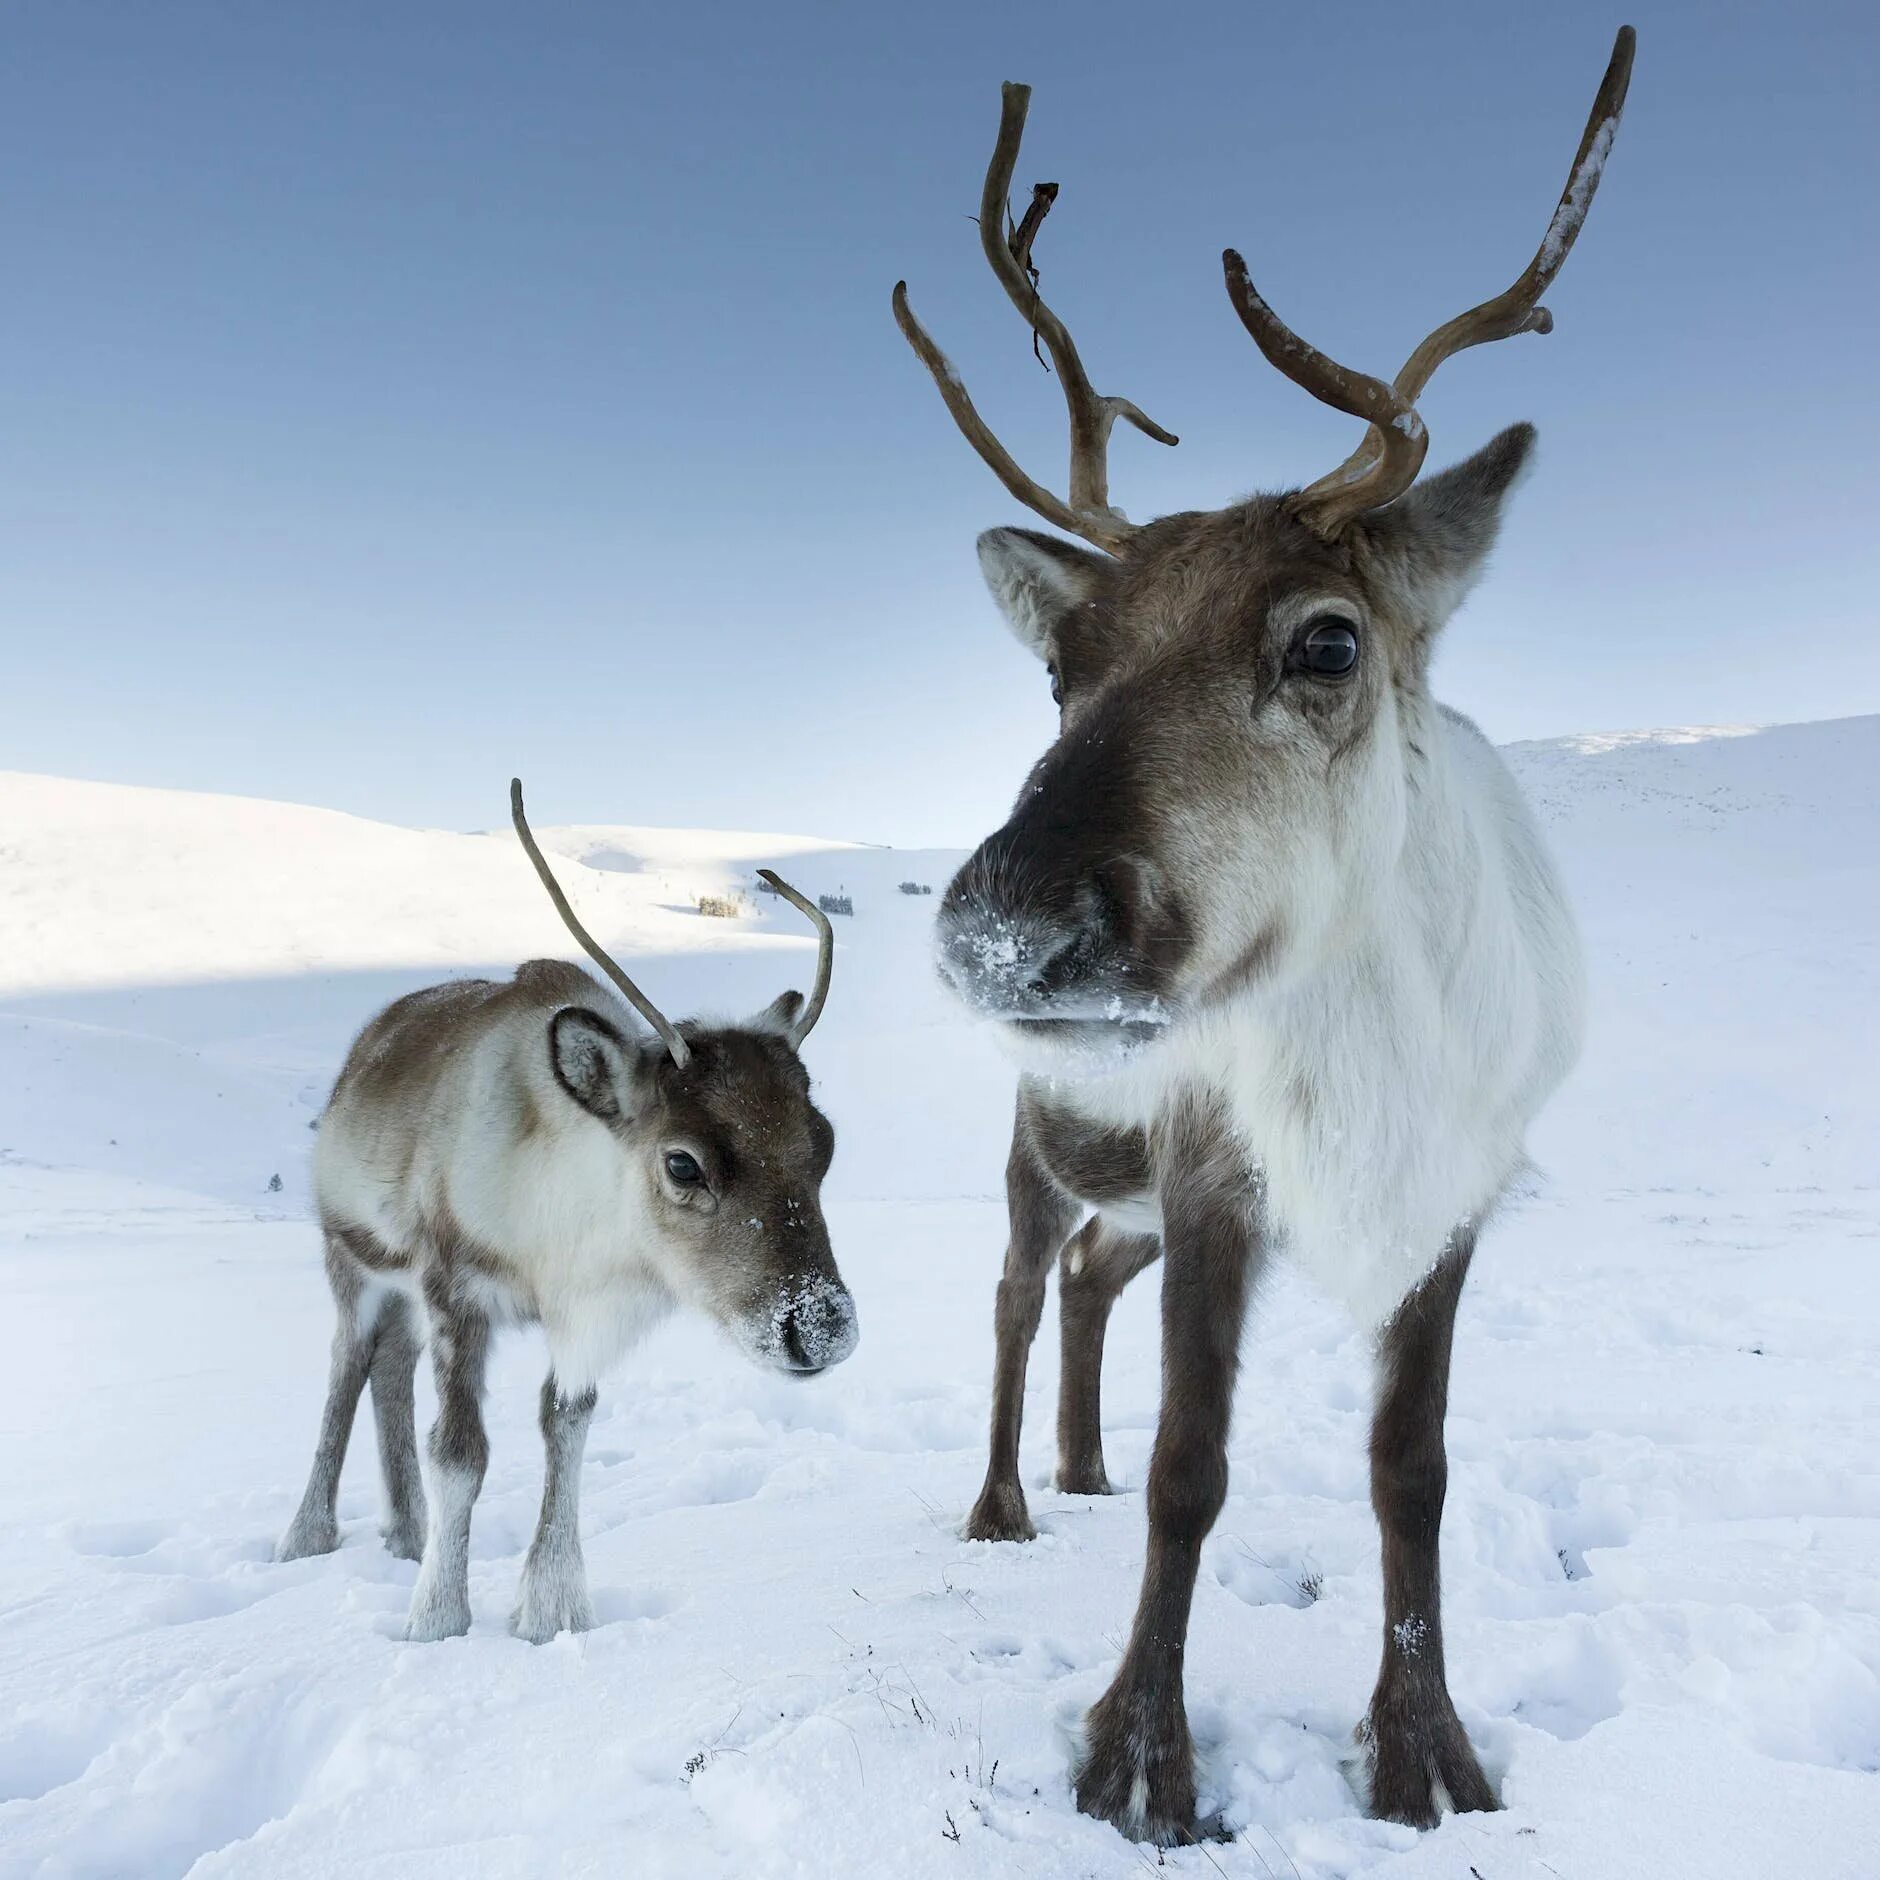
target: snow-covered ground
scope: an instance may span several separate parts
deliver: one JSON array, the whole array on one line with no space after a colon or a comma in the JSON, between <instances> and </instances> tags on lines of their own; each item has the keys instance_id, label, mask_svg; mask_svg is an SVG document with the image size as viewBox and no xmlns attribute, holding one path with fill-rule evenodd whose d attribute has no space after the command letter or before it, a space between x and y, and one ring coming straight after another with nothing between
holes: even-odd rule
<instances>
[{"instance_id":1,"label":"snow-covered ground","mask_svg":"<svg viewBox=\"0 0 1880 1880\"><path fill-rule=\"evenodd\" d=\"M422 1647L398 1639L414 1569L379 1548L370 1440L348 1465L337 1555L272 1564L310 1455L331 1322L305 1197L309 1127L350 1032L395 991L568 945L511 838L398 830L315 809L7 775L0 798L0 1876L298 1876L1123 1876L1160 1863L1074 1811L1063 1732L1106 1684L1134 1603L1143 1532L1140 1486L1158 1399L1153 1276L1119 1307L1105 1385L1112 1500L1069 1499L1048 1489L1057 1354L1049 1317L1032 1367L1025 1459L1039 1541L987 1547L956 1537L981 1475L1010 1072L940 1001L923 955L934 900L898 894L903 878L943 885L954 858L776 836L588 828L544 830L585 915L670 1010L750 1009L810 970L803 924L771 901L738 923L701 918L693 903L774 862L806 889L851 892L830 1008L807 1053L840 1136L827 1213L864 1325L857 1357L808 1385L759 1373L698 1326L667 1329L605 1391L589 1448L583 1516L599 1629L532 1649L505 1628L539 1493L538 1350L520 1335L501 1347L489 1412L495 1454L473 1534L471 1635ZM1363 1818L1340 1766L1377 1664L1380 1584L1366 1476L1367 1349L1302 1282L1281 1276L1249 1329L1227 1508L1206 1553L1187 1676L1205 1793L1241 1830L1232 1844L1168 1854L1177 1873L1569 1880L1880 1876L1880 854L1880 719L1562 741L1512 753L1567 862L1594 955L1595 1019L1587 1062L1537 1134L1547 1181L1487 1241L1460 1318L1444 1554L1453 1689L1507 1808L1423 1835Z\"/></svg>"}]
</instances>

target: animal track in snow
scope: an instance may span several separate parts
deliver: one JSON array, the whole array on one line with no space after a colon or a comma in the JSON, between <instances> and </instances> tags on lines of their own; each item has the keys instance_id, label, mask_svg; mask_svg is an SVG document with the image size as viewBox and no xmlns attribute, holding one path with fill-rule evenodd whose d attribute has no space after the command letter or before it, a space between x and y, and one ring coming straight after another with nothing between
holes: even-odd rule
<instances>
[{"instance_id":1,"label":"animal track in snow","mask_svg":"<svg viewBox=\"0 0 1880 1880\"><path fill-rule=\"evenodd\" d=\"M145 1609L148 1618L160 1624L188 1624L230 1616L284 1590L277 1585L212 1579L199 1580L178 1576L173 1583L162 1588Z\"/></svg>"},{"instance_id":2,"label":"animal track in snow","mask_svg":"<svg viewBox=\"0 0 1880 1880\"><path fill-rule=\"evenodd\" d=\"M63 1532L73 1551L93 1558L124 1561L147 1555L172 1534L169 1524L153 1521L135 1521L72 1523Z\"/></svg>"},{"instance_id":3,"label":"animal track in snow","mask_svg":"<svg viewBox=\"0 0 1880 1880\"><path fill-rule=\"evenodd\" d=\"M970 1644L969 1655L973 1668L984 1673L1010 1676L1023 1685L1034 1681L1053 1682L1081 1670L1094 1661L1090 1654L1077 1652L1058 1639L1048 1636L1023 1638L1013 1634L991 1633Z\"/></svg>"},{"instance_id":4,"label":"animal track in snow","mask_svg":"<svg viewBox=\"0 0 1880 1880\"><path fill-rule=\"evenodd\" d=\"M1280 1605L1302 1610L1315 1604L1324 1589L1322 1572L1309 1556L1282 1551L1269 1554L1257 1553L1235 1537L1224 1537L1210 1546L1207 1562L1217 1583L1249 1606Z\"/></svg>"},{"instance_id":5,"label":"animal track in snow","mask_svg":"<svg viewBox=\"0 0 1880 1880\"><path fill-rule=\"evenodd\" d=\"M702 1455L682 1465L660 1485L638 1492L624 1482L606 1487L595 1499L598 1518L583 1526L591 1535L610 1533L621 1526L672 1510L707 1508L740 1502L757 1496L771 1479L776 1466L775 1457L756 1450L738 1450Z\"/></svg>"},{"instance_id":6,"label":"animal track in snow","mask_svg":"<svg viewBox=\"0 0 1880 1880\"><path fill-rule=\"evenodd\" d=\"M78 1779L111 1741L110 1726L100 1718L82 1723L57 1722L48 1720L22 1721L0 1739L0 1803L34 1801Z\"/></svg>"},{"instance_id":7,"label":"animal track in snow","mask_svg":"<svg viewBox=\"0 0 1880 1880\"><path fill-rule=\"evenodd\" d=\"M591 1601L597 1627L628 1622L650 1622L663 1619L677 1610L682 1603L679 1597L661 1588L631 1588L594 1585L591 1590Z\"/></svg>"},{"instance_id":8,"label":"animal track in snow","mask_svg":"<svg viewBox=\"0 0 1880 1880\"><path fill-rule=\"evenodd\" d=\"M247 1668L186 1683L121 1719L113 1739L99 1744L86 1729L68 1736L38 1773L54 1777L7 1826L7 1852L21 1862L6 1872L58 1874L61 1880L180 1880L204 1857L244 1842L292 1808L320 1769L342 1729L341 1718L309 1696L309 1673L304 1666L270 1676ZM31 1774L30 1765L0 1749L0 1770ZM97 1806L100 1787L112 1797L110 1807Z\"/></svg>"},{"instance_id":9,"label":"animal track in snow","mask_svg":"<svg viewBox=\"0 0 1880 1880\"><path fill-rule=\"evenodd\" d=\"M1478 1682L1477 1701L1563 1741L1576 1740L1621 1709L1622 1662L1592 1620L1575 1619L1561 1625L1521 1629L1522 1642L1491 1659L1491 1683Z\"/></svg>"},{"instance_id":10,"label":"animal track in snow","mask_svg":"<svg viewBox=\"0 0 1880 1880\"><path fill-rule=\"evenodd\" d=\"M715 1506L756 1497L770 1478L773 1469L769 1460L758 1454L736 1454L702 1458L683 1471L673 1485L668 1506Z\"/></svg>"}]
</instances>

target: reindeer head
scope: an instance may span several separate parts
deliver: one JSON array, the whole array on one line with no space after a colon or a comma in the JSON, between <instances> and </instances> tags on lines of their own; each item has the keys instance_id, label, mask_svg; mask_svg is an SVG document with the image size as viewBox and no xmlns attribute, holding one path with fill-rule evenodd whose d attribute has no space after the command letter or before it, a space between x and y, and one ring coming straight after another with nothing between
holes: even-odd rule
<instances>
[{"instance_id":1,"label":"reindeer head","mask_svg":"<svg viewBox=\"0 0 1880 1880\"><path fill-rule=\"evenodd\" d=\"M1317 397L1369 423L1348 461L1303 490L1133 526L1107 501L1106 442L1119 416L1166 445L1178 441L1125 399L1095 394L1066 328L1039 297L1031 247L1058 191L1042 184L1016 226L1006 208L1030 92L1010 84L979 213L982 245L995 274L1052 358L1071 414L1069 501L1033 482L986 427L957 374L895 290L895 316L968 440L1020 500L1100 553L1031 530L995 529L979 539L981 566L1012 631L1046 664L1061 714L1059 736L1028 777L1007 823L982 844L951 884L937 922L941 973L959 994L1049 1064L1148 1041L1180 1013L1325 962L1362 923L1400 856L1430 702L1425 681L1431 643L1484 565L1506 496L1532 451L1533 428L1518 424L1455 468L1417 484L1429 440L1415 402L1438 365L1467 346L1552 327L1540 303L1575 240L1600 178L1629 82L1634 35L1622 28L1558 207L1533 261L1509 290L1436 329L1389 384L1338 365L1289 331L1254 289L1238 253L1223 255L1229 298L1268 361Z\"/></svg>"},{"instance_id":2,"label":"reindeer head","mask_svg":"<svg viewBox=\"0 0 1880 1880\"><path fill-rule=\"evenodd\" d=\"M811 918L819 935L818 972L810 998L791 990L743 1025L671 1024L577 920L526 824L519 781L511 781L512 818L526 851L571 933L650 1026L654 1036L630 1036L602 1013L575 1004L562 1007L549 1022L548 1057L559 1090L610 1133L646 1227L645 1253L671 1292L717 1322L754 1361L794 1374L813 1374L850 1356L859 1336L853 1302L836 1269L819 1195L834 1152L834 1130L813 1101L800 1049L826 1001L833 963L833 932L825 914L769 870L760 871L778 893Z\"/></svg>"}]
</instances>

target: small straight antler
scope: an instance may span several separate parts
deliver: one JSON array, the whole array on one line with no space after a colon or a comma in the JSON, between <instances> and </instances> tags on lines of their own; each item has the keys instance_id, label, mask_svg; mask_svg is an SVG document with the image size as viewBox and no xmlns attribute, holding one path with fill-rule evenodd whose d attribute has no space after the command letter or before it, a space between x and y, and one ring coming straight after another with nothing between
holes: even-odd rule
<instances>
[{"instance_id":1,"label":"small straight antler","mask_svg":"<svg viewBox=\"0 0 1880 1880\"><path fill-rule=\"evenodd\" d=\"M832 924L824 911L770 869L761 867L756 873L811 921L818 931L819 947L817 972L813 989L797 1020L788 1033L789 1043L798 1049L817 1022L825 1004L832 976L834 941Z\"/></svg>"},{"instance_id":2,"label":"small straight antler","mask_svg":"<svg viewBox=\"0 0 1880 1880\"><path fill-rule=\"evenodd\" d=\"M1114 424L1119 417L1160 443L1172 446L1179 441L1124 397L1096 394L1066 326L1041 298L1031 257L1034 240L1058 193L1056 184L1038 184L1021 223L1011 224L1009 195L1029 105L1030 86L1008 82L1003 85L1000 129L983 186L978 220L982 249L997 279L1050 357L1064 393L1070 424L1069 501L1058 498L1025 473L980 417L956 369L911 312L904 280L894 287L893 310L901 331L929 371L952 417L971 445L1017 499L1055 525L1109 552L1120 552L1136 531L1108 498L1107 449Z\"/></svg>"},{"instance_id":3,"label":"small straight antler","mask_svg":"<svg viewBox=\"0 0 1880 1880\"><path fill-rule=\"evenodd\" d=\"M522 845L557 910L572 935L664 1043L676 1066L682 1069L690 1062L690 1049L684 1038L592 937L579 921L535 840L525 817L521 779L512 777L510 797L513 824Z\"/></svg>"},{"instance_id":4,"label":"small straight antler","mask_svg":"<svg viewBox=\"0 0 1880 1880\"><path fill-rule=\"evenodd\" d=\"M1550 311L1537 304L1552 284L1583 226L1619 125L1632 68L1636 39L1633 27L1622 26L1566 183L1545 235L1531 262L1510 289L1450 320L1425 337L1391 384L1339 365L1289 329L1252 285L1240 254L1230 248L1222 255L1228 292L1240 318L1268 361L1317 399L1370 423L1365 439L1344 463L1294 498L1295 513L1323 539L1335 539L1358 516L1396 499L1415 482L1428 448L1428 436L1415 404L1439 365L1463 349L1525 332L1548 333L1554 324Z\"/></svg>"}]
</instances>

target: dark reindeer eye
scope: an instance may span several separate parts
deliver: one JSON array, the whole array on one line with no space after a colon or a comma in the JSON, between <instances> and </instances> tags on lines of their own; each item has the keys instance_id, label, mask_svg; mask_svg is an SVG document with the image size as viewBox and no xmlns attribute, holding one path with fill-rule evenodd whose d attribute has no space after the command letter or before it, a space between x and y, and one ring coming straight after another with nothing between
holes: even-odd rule
<instances>
[{"instance_id":1,"label":"dark reindeer eye","mask_svg":"<svg viewBox=\"0 0 1880 1880\"><path fill-rule=\"evenodd\" d=\"M1348 676L1355 668L1360 653L1357 630L1347 621L1333 614L1317 617L1310 623L1297 643L1295 657L1299 669L1318 677L1337 678Z\"/></svg>"},{"instance_id":2,"label":"dark reindeer eye","mask_svg":"<svg viewBox=\"0 0 1880 1880\"><path fill-rule=\"evenodd\" d=\"M1060 675L1055 665L1050 665L1047 669L1050 682L1051 696L1055 704L1061 707L1063 702L1063 693Z\"/></svg>"},{"instance_id":3,"label":"dark reindeer eye","mask_svg":"<svg viewBox=\"0 0 1880 1880\"><path fill-rule=\"evenodd\" d=\"M665 1168L668 1175L674 1182L682 1186L696 1185L703 1180L702 1170L694 1157L684 1152L672 1152L665 1156Z\"/></svg>"}]
</instances>

